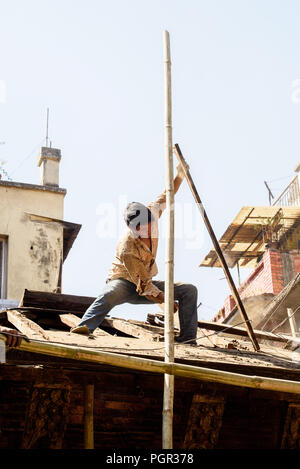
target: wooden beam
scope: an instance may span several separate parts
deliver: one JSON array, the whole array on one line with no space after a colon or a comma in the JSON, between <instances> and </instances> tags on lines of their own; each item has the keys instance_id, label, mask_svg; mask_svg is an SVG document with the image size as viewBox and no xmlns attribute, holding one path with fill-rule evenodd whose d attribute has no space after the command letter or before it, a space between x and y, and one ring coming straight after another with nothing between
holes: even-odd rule
<instances>
[{"instance_id":1,"label":"wooden beam","mask_svg":"<svg viewBox=\"0 0 300 469\"><path fill-rule=\"evenodd\" d=\"M300 381L296 381L266 377L262 376L248 375L195 366L176 363L167 363L156 360L137 357L97 350L92 350L85 347L61 345L45 342L30 340L29 342L22 340L18 350L21 350L44 355L76 360L84 362L103 364L129 369L139 370L145 372L157 373L162 374L166 373L181 377L232 385L287 393L300 394ZM4 335L0 333L0 340L7 341Z\"/></svg>"},{"instance_id":2,"label":"wooden beam","mask_svg":"<svg viewBox=\"0 0 300 469\"><path fill-rule=\"evenodd\" d=\"M66 314L60 314L59 317L62 323L70 327L71 328L75 327L80 323L81 319L78 317L70 313ZM93 333L93 334L97 336L110 336L112 335L103 330L97 327Z\"/></svg>"},{"instance_id":3,"label":"wooden beam","mask_svg":"<svg viewBox=\"0 0 300 469\"><path fill-rule=\"evenodd\" d=\"M183 449L213 449L216 445L218 441L220 429L221 428L224 409L224 397L210 396L195 394L191 403L185 436L183 444Z\"/></svg>"},{"instance_id":4,"label":"wooden beam","mask_svg":"<svg viewBox=\"0 0 300 469\"><path fill-rule=\"evenodd\" d=\"M110 327L118 330L134 337L149 341L157 341L162 337L158 333L154 333L130 322L130 323L125 320L116 318L105 318L101 325L104 327Z\"/></svg>"},{"instance_id":5,"label":"wooden beam","mask_svg":"<svg viewBox=\"0 0 300 469\"><path fill-rule=\"evenodd\" d=\"M25 335L30 339L44 339L49 340L49 336L44 329L43 329L38 325L34 322L29 319L22 313L18 311L14 310L7 310L7 318L10 323L16 327L19 331Z\"/></svg>"},{"instance_id":6,"label":"wooden beam","mask_svg":"<svg viewBox=\"0 0 300 469\"><path fill-rule=\"evenodd\" d=\"M212 241L220 263L221 264L229 286L232 294L242 318L245 322L247 330L255 351L259 351L260 349L254 333L238 291L236 287L219 243L217 239L201 200L196 188L185 160L181 152L179 145L175 143L175 153L179 161L180 162L189 186L196 202Z\"/></svg>"},{"instance_id":7,"label":"wooden beam","mask_svg":"<svg viewBox=\"0 0 300 469\"><path fill-rule=\"evenodd\" d=\"M219 323L206 321L202 320L198 320L198 327L204 329L211 330L219 332L223 332L225 334L229 334L239 336L248 337L248 332L244 328L236 326ZM283 334L277 335L273 333L259 330L254 330L256 337L259 339L281 342L289 342L300 343L300 339L289 336Z\"/></svg>"},{"instance_id":8,"label":"wooden beam","mask_svg":"<svg viewBox=\"0 0 300 469\"><path fill-rule=\"evenodd\" d=\"M85 449L94 449L94 385L88 383L85 387L84 400L84 445Z\"/></svg>"},{"instance_id":9,"label":"wooden beam","mask_svg":"<svg viewBox=\"0 0 300 469\"><path fill-rule=\"evenodd\" d=\"M164 332L161 326L157 325L153 325L148 323L149 322L145 322L134 320L128 319L127 322L141 327L146 330L148 330L156 334L163 336Z\"/></svg>"},{"instance_id":10,"label":"wooden beam","mask_svg":"<svg viewBox=\"0 0 300 469\"><path fill-rule=\"evenodd\" d=\"M295 338L298 336L297 331L297 326L294 314L292 308L287 308L287 313L289 320L291 331L291 335L292 333L293 338Z\"/></svg>"},{"instance_id":11,"label":"wooden beam","mask_svg":"<svg viewBox=\"0 0 300 469\"><path fill-rule=\"evenodd\" d=\"M35 291L25 289L21 300L19 306L38 307L48 309L57 309L67 311L76 311L84 313L93 302L96 298L92 297L79 296L63 294L47 292Z\"/></svg>"}]
</instances>

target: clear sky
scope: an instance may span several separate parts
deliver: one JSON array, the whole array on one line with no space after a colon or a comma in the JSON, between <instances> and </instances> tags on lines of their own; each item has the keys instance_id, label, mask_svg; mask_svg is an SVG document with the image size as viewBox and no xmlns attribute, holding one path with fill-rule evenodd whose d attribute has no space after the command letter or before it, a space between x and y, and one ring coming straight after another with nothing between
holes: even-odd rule
<instances>
[{"instance_id":1,"label":"clear sky","mask_svg":"<svg viewBox=\"0 0 300 469\"><path fill-rule=\"evenodd\" d=\"M46 108L50 108L49 132L53 147L61 149L60 185L68 190L65 202L65 220L82 224L82 229L64 265L63 293L97 296L103 285L113 257L117 239L123 227L122 208L129 201L151 202L165 187L164 125L163 29L168 29L171 37L173 99L173 141L180 144L209 217L219 238L243 205L269 205L264 180L268 181L275 196L287 185L300 158L300 52L300 1L284 0L52 0L0 0L0 142L0 160L5 160L6 171L14 181L39 183L38 151L45 137ZM175 281L185 281L197 285L199 294L199 318L210 319L230 292L221 269L199 268L199 264L212 246L185 181L177 195L175 262ZM124 305L113 309L112 316L144 319L146 314L159 309L155 307ZM163 219L157 260L159 271L158 279L164 279L165 241ZM108 208L113 222L106 224Z\"/></svg>"}]
</instances>

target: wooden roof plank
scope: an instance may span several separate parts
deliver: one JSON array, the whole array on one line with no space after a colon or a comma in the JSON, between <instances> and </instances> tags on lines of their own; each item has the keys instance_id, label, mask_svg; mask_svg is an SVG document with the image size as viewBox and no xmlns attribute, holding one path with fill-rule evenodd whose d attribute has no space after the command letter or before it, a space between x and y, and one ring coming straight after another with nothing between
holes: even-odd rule
<instances>
[{"instance_id":1,"label":"wooden roof plank","mask_svg":"<svg viewBox=\"0 0 300 469\"><path fill-rule=\"evenodd\" d=\"M24 314L19 311L13 310L7 310L7 318L10 323L18 329L21 333L25 335L30 339L44 339L49 340L49 336L44 329L42 329L39 325L27 318Z\"/></svg>"},{"instance_id":2,"label":"wooden roof plank","mask_svg":"<svg viewBox=\"0 0 300 469\"><path fill-rule=\"evenodd\" d=\"M118 330L134 337L143 339L149 341L159 340L161 336L158 334L151 331L147 330L140 326L130 323L125 320L116 318L106 318L102 323L103 327L108 326Z\"/></svg>"},{"instance_id":3,"label":"wooden roof plank","mask_svg":"<svg viewBox=\"0 0 300 469\"><path fill-rule=\"evenodd\" d=\"M77 327L81 320L78 316L69 313L67 314L59 314L59 317L62 323L72 328ZM111 336L109 333L97 327L93 333L94 335Z\"/></svg>"}]
</instances>

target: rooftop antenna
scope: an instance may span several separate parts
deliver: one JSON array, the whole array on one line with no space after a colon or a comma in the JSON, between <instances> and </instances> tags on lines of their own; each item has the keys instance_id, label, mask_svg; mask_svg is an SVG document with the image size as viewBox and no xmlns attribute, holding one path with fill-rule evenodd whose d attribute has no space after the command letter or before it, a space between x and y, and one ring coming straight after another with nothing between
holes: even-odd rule
<instances>
[{"instance_id":1,"label":"rooftop antenna","mask_svg":"<svg viewBox=\"0 0 300 469\"><path fill-rule=\"evenodd\" d=\"M47 108L47 112L46 127L46 147L48 147L48 139L49 141L48 135L49 119L49 108Z\"/></svg>"}]
</instances>

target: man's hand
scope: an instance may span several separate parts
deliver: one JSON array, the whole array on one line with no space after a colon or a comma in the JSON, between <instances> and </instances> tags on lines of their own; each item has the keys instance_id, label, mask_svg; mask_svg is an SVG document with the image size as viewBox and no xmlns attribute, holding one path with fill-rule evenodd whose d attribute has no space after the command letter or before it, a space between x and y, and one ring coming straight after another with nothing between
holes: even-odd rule
<instances>
[{"instance_id":1,"label":"man's hand","mask_svg":"<svg viewBox=\"0 0 300 469\"><path fill-rule=\"evenodd\" d=\"M147 295L146 298L151 301L155 303L161 304L164 303L164 293L161 291L158 296L153 296Z\"/></svg>"},{"instance_id":2,"label":"man's hand","mask_svg":"<svg viewBox=\"0 0 300 469\"><path fill-rule=\"evenodd\" d=\"M22 335L19 331L12 329L6 327L0 326L0 333L6 336L6 345L8 348L12 348L17 347L21 344L22 336Z\"/></svg>"},{"instance_id":3,"label":"man's hand","mask_svg":"<svg viewBox=\"0 0 300 469\"><path fill-rule=\"evenodd\" d=\"M165 303L165 297L164 292L161 291L157 297L149 296L147 296L147 300L148 298L149 300L159 304ZM179 307L178 303L176 302L174 302L174 314L178 311Z\"/></svg>"}]
</instances>

